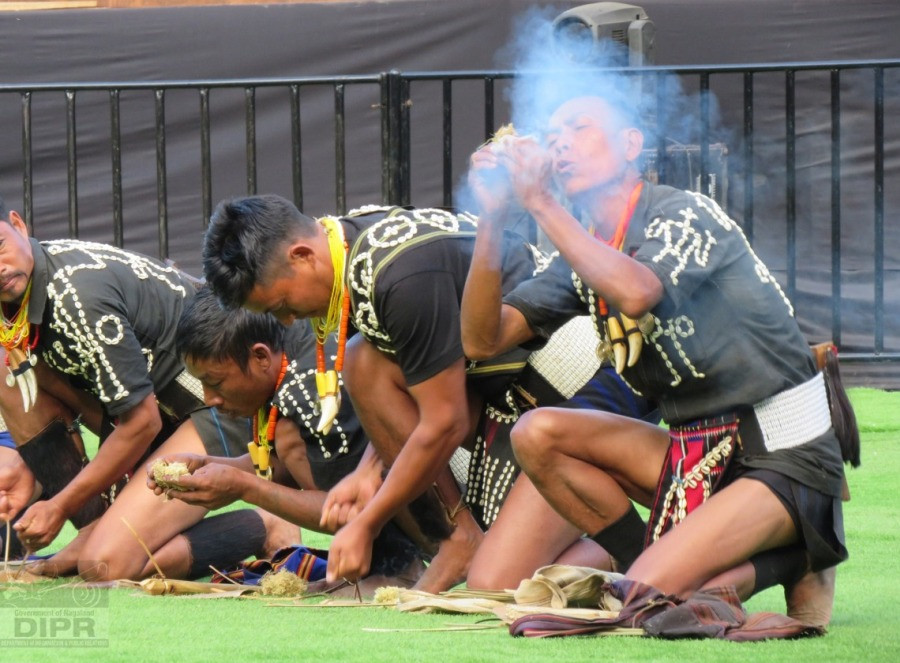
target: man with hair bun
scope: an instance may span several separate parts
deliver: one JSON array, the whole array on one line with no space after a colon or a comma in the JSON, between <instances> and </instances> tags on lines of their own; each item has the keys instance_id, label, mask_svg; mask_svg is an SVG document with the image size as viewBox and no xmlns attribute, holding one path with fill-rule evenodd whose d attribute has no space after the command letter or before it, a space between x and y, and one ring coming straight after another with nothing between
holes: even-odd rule
<instances>
[{"instance_id":1,"label":"man with hair bun","mask_svg":"<svg viewBox=\"0 0 900 663\"><path fill-rule=\"evenodd\" d=\"M598 335L599 350L637 393L657 400L669 430L599 411L543 408L524 414L513 430L513 446L525 472L545 498L577 527L600 540L632 498L652 509L645 550L630 567L619 591L636 610L660 594L688 599L696 591L732 583L743 599L775 583L784 585L789 615L805 625L823 627L831 617L836 565L847 558L841 512L842 460L859 464L858 448L838 442L833 428L825 386L783 291L751 248L737 224L706 196L645 181L638 166L644 140L628 104L611 85L607 93L594 91L560 101L540 137L510 137L499 150L491 145L473 154L469 180L479 204L481 222L462 307L463 340L468 357L488 356L536 337L546 337L573 315L590 313ZM510 211L521 207L531 214L573 271L549 270L508 294L501 291L497 242ZM646 610L647 619L662 608Z\"/></svg>"}]
</instances>

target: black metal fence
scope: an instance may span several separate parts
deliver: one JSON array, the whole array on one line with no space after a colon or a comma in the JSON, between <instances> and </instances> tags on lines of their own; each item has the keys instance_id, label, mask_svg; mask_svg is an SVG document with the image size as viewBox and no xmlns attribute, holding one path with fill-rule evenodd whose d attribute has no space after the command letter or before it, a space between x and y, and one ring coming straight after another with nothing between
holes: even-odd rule
<instances>
[{"instance_id":1,"label":"black metal fence","mask_svg":"<svg viewBox=\"0 0 900 663\"><path fill-rule=\"evenodd\" d=\"M279 190L311 213L319 213L326 190L332 197L329 211L346 212L356 201L451 206L470 151L509 118L506 92L516 73L499 71L406 73L394 71L377 75L253 80L212 80L0 86L0 115L8 128L21 124L21 156L7 154L0 177L7 191L19 171L25 222L34 230L37 201L64 180L65 208L41 212L64 220L64 234L94 238L100 231L85 229L85 218L99 216L107 240L122 247L132 226L146 227L146 215L132 219L127 200L155 188L155 238L136 249L170 258L172 238L185 228L185 212L171 213L172 187L198 207L192 232L202 230L221 191L229 195ZM660 128L648 153L652 177L713 195L739 223L797 305L797 317L819 336L834 339L846 360L864 362L900 361L900 321L891 283L900 278L900 230L892 215L900 204L900 187L885 186L900 170L900 129L888 120L900 112L900 62L886 61L703 67L647 68L625 72L650 82L655 93L654 119ZM123 162L142 139L140 166L131 165L126 179ZM676 105L668 95L674 81L682 92ZM178 168L172 167L172 137L176 139ZM679 125L685 115L698 119L689 129ZM6 150L18 141L7 131ZM264 147L257 141L260 131L268 136ZM55 149L46 135L59 134ZM89 190L90 210L81 208Z\"/></svg>"}]
</instances>

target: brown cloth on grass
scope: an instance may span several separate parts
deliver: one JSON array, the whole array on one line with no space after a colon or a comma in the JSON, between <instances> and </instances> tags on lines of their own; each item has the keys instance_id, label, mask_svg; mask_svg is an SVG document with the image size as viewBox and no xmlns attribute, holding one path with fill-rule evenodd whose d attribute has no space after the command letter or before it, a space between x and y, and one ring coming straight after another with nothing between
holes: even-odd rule
<instances>
[{"instance_id":1,"label":"brown cloth on grass","mask_svg":"<svg viewBox=\"0 0 900 663\"><path fill-rule=\"evenodd\" d=\"M788 616L772 613L747 614L732 586L699 591L686 600L663 594L652 586L624 579L608 584L608 592L623 602L623 608L615 618L585 619L546 614L527 615L516 620L510 626L510 634L532 637L597 634L623 627L642 627L648 636L665 638L715 638L736 641L754 641L768 639L781 639L824 635L824 628L806 625Z\"/></svg>"}]
</instances>

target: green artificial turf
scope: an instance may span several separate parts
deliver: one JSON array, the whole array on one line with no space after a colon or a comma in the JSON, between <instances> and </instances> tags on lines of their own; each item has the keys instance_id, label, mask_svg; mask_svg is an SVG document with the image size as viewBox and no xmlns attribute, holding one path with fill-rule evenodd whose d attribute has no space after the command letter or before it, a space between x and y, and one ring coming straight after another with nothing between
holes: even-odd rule
<instances>
[{"instance_id":1,"label":"green artificial turf","mask_svg":"<svg viewBox=\"0 0 900 663\"><path fill-rule=\"evenodd\" d=\"M897 608L899 598L900 502L892 480L900 474L900 394L856 388L850 391L862 432L862 467L848 473L852 496L844 511L850 559L839 568L833 621L825 638L740 644L718 641L668 641L622 637L572 637L542 640L510 637L505 628L465 632L429 632L449 624L475 624L480 617L405 614L382 608L271 607L259 600L203 599L149 596L127 589L104 591L92 615L109 636L105 647L11 648L0 642L2 661L158 661L175 662L200 661L292 661L435 661L443 663L458 661L682 661L720 663L727 660L778 662L817 661L900 661ZM748 611L784 611L780 589L773 588L750 600ZM315 546L327 545L327 537L304 533L306 543ZM0 611L0 620L12 615L8 607ZM388 633L367 629L397 629Z\"/></svg>"}]
</instances>

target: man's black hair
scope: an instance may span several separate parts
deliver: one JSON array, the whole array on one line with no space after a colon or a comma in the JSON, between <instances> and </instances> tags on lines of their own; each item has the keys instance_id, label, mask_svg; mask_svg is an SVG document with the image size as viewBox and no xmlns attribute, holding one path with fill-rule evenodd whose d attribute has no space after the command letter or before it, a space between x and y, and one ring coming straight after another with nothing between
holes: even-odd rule
<instances>
[{"instance_id":1,"label":"man's black hair","mask_svg":"<svg viewBox=\"0 0 900 663\"><path fill-rule=\"evenodd\" d=\"M280 264L279 250L285 243L301 237L312 237L316 231L316 221L303 214L289 201L277 195L260 195L223 201L216 207L205 235L202 256L204 275L207 283L224 307L231 309L241 307L256 285L267 281Z\"/></svg>"},{"instance_id":2,"label":"man's black hair","mask_svg":"<svg viewBox=\"0 0 900 663\"><path fill-rule=\"evenodd\" d=\"M284 345L285 327L269 314L256 314L243 309L227 310L222 307L212 291L204 287L186 303L177 326L176 337L176 348L180 357L193 359L222 361L231 359L245 372L249 360L251 347L257 343L265 343L274 353L283 350Z\"/></svg>"}]
</instances>

